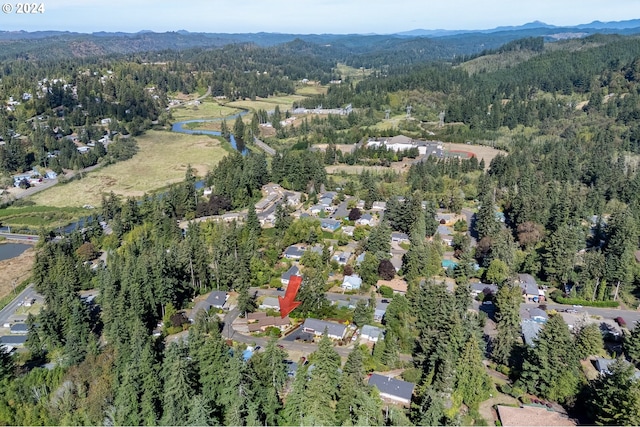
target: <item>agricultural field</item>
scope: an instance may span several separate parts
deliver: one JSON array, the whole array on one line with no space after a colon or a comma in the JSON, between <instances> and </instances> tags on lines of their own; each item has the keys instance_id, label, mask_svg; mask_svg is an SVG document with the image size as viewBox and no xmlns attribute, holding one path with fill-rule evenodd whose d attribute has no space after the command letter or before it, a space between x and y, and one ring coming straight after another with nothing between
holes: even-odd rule
<instances>
[{"instance_id":1,"label":"agricultural field","mask_svg":"<svg viewBox=\"0 0 640 427\"><path fill-rule=\"evenodd\" d=\"M204 135L191 135L161 131L150 131L137 138L139 149L138 153L131 159L101 168L86 175L83 179L63 185L58 185L34 196L30 199L39 205L62 207L82 206L87 204L95 206L100 206L102 194L112 192L124 196L139 196L183 180L187 166L191 164L198 176L203 176L210 170L226 155L227 151L219 139Z\"/></svg>"}]
</instances>

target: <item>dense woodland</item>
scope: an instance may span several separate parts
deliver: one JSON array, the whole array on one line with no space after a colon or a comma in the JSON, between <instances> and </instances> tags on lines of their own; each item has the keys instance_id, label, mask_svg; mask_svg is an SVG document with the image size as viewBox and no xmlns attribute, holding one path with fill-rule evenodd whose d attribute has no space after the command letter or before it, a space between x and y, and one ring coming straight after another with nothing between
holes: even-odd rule
<instances>
[{"instance_id":1,"label":"dense woodland","mask_svg":"<svg viewBox=\"0 0 640 427\"><path fill-rule=\"evenodd\" d=\"M43 230L31 281L47 303L38 316L30 316L27 351L12 355L0 349L0 425L483 425L480 404L498 391L527 402L534 396L560 405L582 422L611 425L640 423L640 382L634 379L634 367L640 367L640 325L630 325L616 341L585 321L570 329L560 314L552 312L531 347L522 342L520 324L521 289L513 284L516 273L529 273L551 289L555 302L604 307L638 308L640 270L634 256L640 237L640 127L640 39L633 36L597 35L550 44L537 37L511 42L455 62L440 62L440 53L415 61L415 40L353 55L351 65L372 67L370 75L349 79L299 103L302 107L355 108L349 115L305 118L301 126L277 128L265 141L279 150L276 155L230 153L203 180L213 191L208 200L200 199L191 167L182 182L136 200L104 194L100 215L113 232L106 234L97 219L66 237ZM344 51L323 49L311 41L297 40L265 48L247 42L213 49L204 48L69 59L8 59L2 62L0 92L19 100L27 92L35 95L12 111L0 110L0 169L7 175L36 166L76 168L135 156L135 136L154 126L163 127L172 121L165 109L169 93L212 90L212 95L238 99L293 93L302 78L325 83L340 76L336 69ZM254 288L268 285L289 267L280 259L286 246L298 243L322 246L322 253L306 252L300 263L305 269L297 308L290 316L339 319L360 326L372 323L377 279L396 277L390 262L390 233L407 233L410 241L399 275L408 282L407 295L393 295L383 322L387 334L372 349L357 345L343 358L326 334L292 379L287 376L286 350L277 345L278 334L246 363L241 356L244 345L228 341L217 313L200 311L192 324L185 314L195 298L213 290L235 291L240 313L256 311ZM366 255L360 265L341 267L330 258L329 240L350 241L342 232L326 237L317 218L293 218L287 207L276 208L274 228L261 228L254 206L267 182L275 182L316 202L321 186L337 191L337 202L351 195L369 209L376 200L388 202L383 222L373 227L358 227L352 238ZM368 137L398 135L497 146L507 151L487 165L473 157L466 160L429 158L398 171L327 174L325 165L388 165L416 152L396 153L359 147L349 154L337 151L335 144L358 144ZM365 380L368 373L404 367L403 378L417 384L410 407L387 405ZM363 277L362 299L352 312L330 304L325 294L329 277L349 270ZM496 336L485 334L486 313L471 311L470 280L498 284L497 294L485 296L495 307ZM473 224L458 223L451 248L439 241L436 209L475 211ZM120 135L107 148L80 155L65 135L92 139L108 129ZM176 221L243 209L248 213L244 223L193 222L184 233ZM609 374L587 379L580 362L597 355L618 357ZM287 112L251 111L247 125L235 123L234 132L241 135L267 121L278 123ZM458 266L446 272L457 283L451 293L443 282L442 256L448 248L454 251ZM386 112L402 114L411 105L411 117L398 120L394 128L378 127ZM485 368L484 361L507 376L508 382L497 387ZM528 51L527 60L509 63L512 51ZM87 303L79 291L98 289L97 299ZM106 252L107 263L91 269L91 261ZM481 61L493 61L496 71L481 71ZM322 142L330 145L324 153L312 148ZM444 126L437 126L439 112L445 111ZM47 153L58 151L54 166ZM100 119L112 118L105 130ZM48 80L45 92L36 84ZM350 222L360 214L351 208Z\"/></svg>"}]
</instances>

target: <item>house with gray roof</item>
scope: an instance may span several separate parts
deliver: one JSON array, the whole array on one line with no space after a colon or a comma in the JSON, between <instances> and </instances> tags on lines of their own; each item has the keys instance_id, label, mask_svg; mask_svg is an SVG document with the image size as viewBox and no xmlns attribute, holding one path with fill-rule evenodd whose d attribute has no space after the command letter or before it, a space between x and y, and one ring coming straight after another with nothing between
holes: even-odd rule
<instances>
[{"instance_id":1,"label":"house with gray roof","mask_svg":"<svg viewBox=\"0 0 640 427\"><path fill-rule=\"evenodd\" d=\"M386 313L389 303L383 303L381 302L376 305L374 312L374 320L377 322L382 322L383 319Z\"/></svg>"},{"instance_id":2,"label":"house with gray roof","mask_svg":"<svg viewBox=\"0 0 640 427\"><path fill-rule=\"evenodd\" d=\"M610 374L609 368L615 361L615 359L607 359L599 357L595 360L595 366L598 371L601 375L606 375Z\"/></svg>"},{"instance_id":3,"label":"house with gray roof","mask_svg":"<svg viewBox=\"0 0 640 427\"><path fill-rule=\"evenodd\" d=\"M480 294L480 293L484 293L485 295L490 294L497 294L498 290L498 286L495 284L486 284L477 282L471 284L471 292L474 297Z\"/></svg>"},{"instance_id":4,"label":"house with gray roof","mask_svg":"<svg viewBox=\"0 0 640 427\"><path fill-rule=\"evenodd\" d=\"M228 297L227 293L223 291L212 291L206 300L207 305L206 310L212 307L217 308L222 308L225 304Z\"/></svg>"},{"instance_id":5,"label":"house with gray roof","mask_svg":"<svg viewBox=\"0 0 640 427\"><path fill-rule=\"evenodd\" d=\"M364 325L361 329L360 336L363 341L367 341L377 343L383 336L384 330L378 327L370 325Z\"/></svg>"},{"instance_id":6,"label":"house with gray roof","mask_svg":"<svg viewBox=\"0 0 640 427\"><path fill-rule=\"evenodd\" d=\"M333 255L332 260L336 261L339 265L346 265L352 255L352 253L347 251L342 251L344 252L339 252Z\"/></svg>"},{"instance_id":7,"label":"house with gray roof","mask_svg":"<svg viewBox=\"0 0 640 427\"><path fill-rule=\"evenodd\" d=\"M373 201L371 210L382 211L386 210L386 202L377 201Z\"/></svg>"},{"instance_id":8,"label":"house with gray roof","mask_svg":"<svg viewBox=\"0 0 640 427\"><path fill-rule=\"evenodd\" d=\"M372 225L373 220L373 216L370 214L366 213L366 214L361 215L361 217L354 222L358 225Z\"/></svg>"},{"instance_id":9,"label":"house with gray roof","mask_svg":"<svg viewBox=\"0 0 640 427\"><path fill-rule=\"evenodd\" d=\"M530 319L536 322L541 323L546 323L548 319L548 317L547 313L543 310L539 308L534 308L529 311L529 313Z\"/></svg>"},{"instance_id":10,"label":"house with gray roof","mask_svg":"<svg viewBox=\"0 0 640 427\"><path fill-rule=\"evenodd\" d=\"M536 301L539 299L539 292L538 285L535 279L532 275L528 274L518 274L518 278L517 281L521 288L524 296L526 300L531 301L531 300Z\"/></svg>"},{"instance_id":11,"label":"house with gray roof","mask_svg":"<svg viewBox=\"0 0 640 427\"><path fill-rule=\"evenodd\" d=\"M307 318L303 324L302 328L303 332L310 333L316 336L322 336L326 328L328 335L328 337L332 339L337 340L343 339L346 333L347 329L346 325L341 324L312 318Z\"/></svg>"},{"instance_id":12,"label":"house with gray roof","mask_svg":"<svg viewBox=\"0 0 640 427\"><path fill-rule=\"evenodd\" d=\"M409 237L406 233L398 232L392 232L391 235L391 240L392 242L403 243L408 243L409 241Z\"/></svg>"},{"instance_id":13,"label":"house with gray roof","mask_svg":"<svg viewBox=\"0 0 640 427\"><path fill-rule=\"evenodd\" d=\"M305 251L305 249L301 247L293 245L287 247L284 253L284 257L288 259L294 260L298 260L301 259Z\"/></svg>"},{"instance_id":14,"label":"house with gray roof","mask_svg":"<svg viewBox=\"0 0 640 427\"><path fill-rule=\"evenodd\" d=\"M266 297L263 301L259 306L260 309L264 309L265 310L269 309L278 310L279 312L280 307L278 298L276 297Z\"/></svg>"},{"instance_id":15,"label":"house with gray roof","mask_svg":"<svg viewBox=\"0 0 640 427\"><path fill-rule=\"evenodd\" d=\"M530 319L525 319L521 321L521 325L522 335L525 342L528 346L535 347L535 340L542 329L543 325L541 323L534 321Z\"/></svg>"},{"instance_id":16,"label":"house with gray roof","mask_svg":"<svg viewBox=\"0 0 640 427\"><path fill-rule=\"evenodd\" d=\"M321 220L321 229L325 231L334 232L339 229L341 225L341 221L335 219L325 218Z\"/></svg>"},{"instance_id":17,"label":"house with gray roof","mask_svg":"<svg viewBox=\"0 0 640 427\"><path fill-rule=\"evenodd\" d=\"M10 333L13 334L27 334L28 332L28 325L25 323L15 323L10 326Z\"/></svg>"},{"instance_id":18,"label":"house with gray roof","mask_svg":"<svg viewBox=\"0 0 640 427\"><path fill-rule=\"evenodd\" d=\"M21 347L25 345L27 339L27 335L10 335L6 336L0 336L0 347L4 347L9 351L17 347Z\"/></svg>"},{"instance_id":19,"label":"house with gray roof","mask_svg":"<svg viewBox=\"0 0 640 427\"><path fill-rule=\"evenodd\" d=\"M299 276L300 274L300 270L297 265L292 265L286 272L281 275L281 283L285 286L289 284L289 281L292 276Z\"/></svg>"},{"instance_id":20,"label":"house with gray roof","mask_svg":"<svg viewBox=\"0 0 640 427\"><path fill-rule=\"evenodd\" d=\"M401 380L396 379L373 373L369 378L368 384L374 386L379 390L381 399L405 405L410 405L415 384Z\"/></svg>"}]
</instances>

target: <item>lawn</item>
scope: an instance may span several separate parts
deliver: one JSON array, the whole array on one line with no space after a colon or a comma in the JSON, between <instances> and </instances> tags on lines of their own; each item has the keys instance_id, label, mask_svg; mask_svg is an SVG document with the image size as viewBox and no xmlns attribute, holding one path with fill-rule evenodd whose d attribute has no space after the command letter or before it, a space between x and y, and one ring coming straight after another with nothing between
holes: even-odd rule
<instances>
[{"instance_id":1,"label":"lawn","mask_svg":"<svg viewBox=\"0 0 640 427\"><path fill-rule=\"evenodd\" d=\"M200 103L200 105L190 105L171 109L174 122L196 119L220 119L241 112L240 109L218 104L217 102L208 100Z\"/></svg>"},{"instance_id":2,"label":"lawn","mask_svg":"<svg viewBox=\"0 0 640 427\"><path fill-rule=\"evenodd\" d=\"M173 133L166 131L149 131L137 138L139 149L138 153L131 159L101 168L86 175L83 179L62 185L58 185L33 196L31 200L40 205L61 207L90 205L97 206L101 205L101 195L112 191L119 195L136 197L184 179L186 169L189 164L195 169L198 176L203 176L216 165L227 152L219 139L205 135L192 135Z\"/></svg>"}]
</instances>

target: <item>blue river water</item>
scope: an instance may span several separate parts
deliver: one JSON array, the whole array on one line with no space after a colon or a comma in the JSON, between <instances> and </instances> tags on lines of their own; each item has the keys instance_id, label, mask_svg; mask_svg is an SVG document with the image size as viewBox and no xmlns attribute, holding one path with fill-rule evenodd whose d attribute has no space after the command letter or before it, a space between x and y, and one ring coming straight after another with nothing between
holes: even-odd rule
<instances>
[{"instance_id":1,"label":"blue river water","mask_svg":"<svg viewBox=\"0 0 640 427\"><path fill-rule=\"evenodd\" d=\"M196 123L215 122L223 120L229 120L237 118L248 113L244 110L243 112L223 118L209 119L195 119L178 122L172 125L172 131L182 133L188 134L203 135L201 134L208 135L221 136L221 132L217 131L203 130L196 129L196 130L189 129L185 129L184 125L191 123ZM230 134L230 143L233 148L237 150L237 146L235 138L233 134ZM245 147L241 154L245 156L248 152L248 149Z\"/></svg>"}]
</instances>

